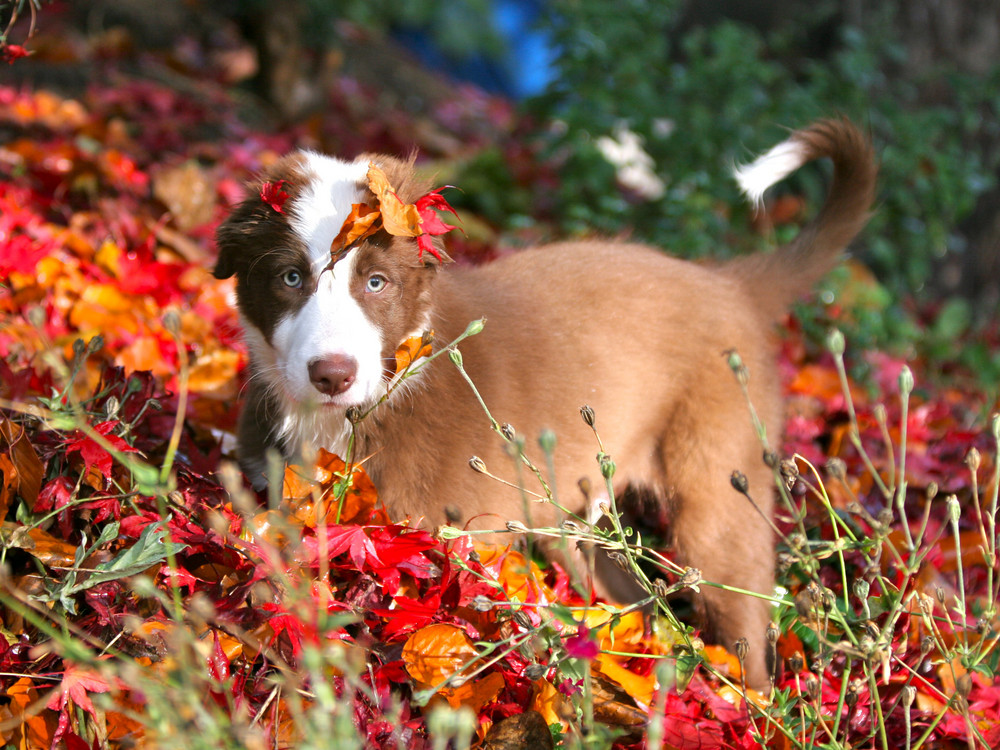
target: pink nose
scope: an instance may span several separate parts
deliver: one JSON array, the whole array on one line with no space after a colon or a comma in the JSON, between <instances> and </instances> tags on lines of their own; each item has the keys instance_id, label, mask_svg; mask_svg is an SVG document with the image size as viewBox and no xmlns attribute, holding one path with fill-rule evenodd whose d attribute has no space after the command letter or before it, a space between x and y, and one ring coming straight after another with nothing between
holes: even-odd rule
<instances>
[{"instance_id":1,"label":"pink nose","mask_svg":"<svg viewBox=\"0 0 1000 750\"><path fill-rule=\"evenodd\" d=\"M328 396L335 396L348 390L355 381L357 373L357 361L351 357L343 354L333 354L311 361L308 366L308 371L311 383L321 393Z\"/></svg>"}]
</instances>

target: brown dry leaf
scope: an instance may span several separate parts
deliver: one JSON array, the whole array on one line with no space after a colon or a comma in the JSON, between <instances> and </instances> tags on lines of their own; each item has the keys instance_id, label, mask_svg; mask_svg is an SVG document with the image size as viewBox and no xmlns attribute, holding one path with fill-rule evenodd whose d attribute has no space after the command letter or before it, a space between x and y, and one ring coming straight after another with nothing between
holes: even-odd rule
<instances>
[{"instance_id":1,"label":"brown dry leaf","mask_svg":"<svg viewBox=\"0 0 1000 750\"><path fill-rule=\"evenodd\" d=\"M407 640L403 648L402 657L406 669L412 678L422 686L429 688L440 685L462 668L477 658L478 654L470 638L462 629L454 625L443 623L437 623L425 627L412 634Z\"/></svg>"},{"instance_id":2,"label":"brown dry leaf","mask_svg":"<svg viewBox=\"0 0 1000 750\"><path fill-rule=\"evenodd\" d=\"M165 169L157 173L153 180L153 195L168 208L177 227L183 232L188 232L195 228L208 223L213 219L216 201L215 182L206 171L193 162L188 162L182 165Z\"/></svg>"},{"instance_id":3,"label":"brown dry leaf","mask_svg":"<svg viewBox=\"0 0 1000 750\"><path fill-rule=\"evenodd\" d=\"M335 262L342 250L372 234L378 229L377 223L381 216L380 211L366 204L352 204L352 210L342 226L340 231L331 244L331 252L332 258Z\"/></svg>"},{"instance_id":4,"label":"brown dry leaf","mask_svg":"<svg viewBox=\"0 0 1000 750\"><path fill-rule=\"evenodd\" d=\"M0 518L5 517L9 506L15 495L19 496L27 505L29 510L33 508L39 493L44 472L44 467L28 438L23 427L12 422L4 415L0 413L0 477Z\"/></svg>"},{"instance_id":5,"label":"brown dry leaf","mask_svg":"<svg viewBox=\"0 0 1000 750\"><path fill-rule=\"evenodd\" d=\"M551 750L555 746L545 718L536 711L530 710L523 713L505 718L494 725L487 734L482 745L482 750Z\"/></svg>"},{"instance_id":6,"label":"brown dry leaf","mask_svg":"<svg viewBox=\"0 0 1000 750\"><path fill-rule=\"evenodd\" d=\"M596 663L592 669L592 687L594 702L594 715L596 720L612 726L637 727L645 725L647 718L646 711L638 707L627 690L616 680L607 676L601 668L599 672ZM633 676L629 671L622 669L621 671ZM648 696L651 700L652 691Z\"/></svg>"},{"instance_id":7,"label":"brown dry leaf","mask_svg":"<svg viewBox=\"0 0 1000 750\"><path fill-rule=\"evenodd\" d=\"M369 187L378 199L384 228L390 235L415 237L422 234L421 221L418 210L414 204L406 204L399 198L384 172L376 164L370 163L367 176Z\"/></svg>"},{"instance_id":8,"label":"brown dry leaf","mask_svg":"<svg viewBox=\"0 0 1000 750\"><path fill-rule=\"evenodd\" d=\"M28 528L14 522L4 522L2 529L3 542L9 548L23 549L48 567L60 567L67 568L73 566L75 560L76 546L59 539L39 528Z\"/></svg>"}]
</instances>

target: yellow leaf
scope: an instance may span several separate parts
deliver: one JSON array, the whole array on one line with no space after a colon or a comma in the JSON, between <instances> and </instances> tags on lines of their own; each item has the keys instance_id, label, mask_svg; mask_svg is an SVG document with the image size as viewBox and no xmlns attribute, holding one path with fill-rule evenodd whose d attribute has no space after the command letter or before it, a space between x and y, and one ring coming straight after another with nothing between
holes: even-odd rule
<instances>
[{"instance_id":1,"label":"yellow leaf","mask_svg":"<svg viewBox=\"0 0 1000 750\"><path fill-rule=\"evenodd\" d=\"M105 240L97 251L94 257L95 263L114 278L121 278L120 263L121 249L112 240Z\"/></svg>"},{"instance_id":2,"label":"yellow leaf","mask_svg":"<svg viewBox=\"0 0 1000 750\"><path fill-rule=\"evenodd\" d=\"M369 187L378 199L384 228L390 235L415 237L422 234L421 221L417 208L412 204L406 204L399 198L384 172L373 162L369 165L367 176Z\"/></svg>"}]
</instances>

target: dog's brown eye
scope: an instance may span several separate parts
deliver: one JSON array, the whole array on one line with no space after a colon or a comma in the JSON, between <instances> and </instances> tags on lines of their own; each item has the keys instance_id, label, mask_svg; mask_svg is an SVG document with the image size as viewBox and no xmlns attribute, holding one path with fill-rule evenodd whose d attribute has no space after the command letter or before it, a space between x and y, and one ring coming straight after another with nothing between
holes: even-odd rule
<instances>
[{"instance_id":1,"label":"dog's brown eye","mask_svg":"<svg viewBox=\"0 0 1000 750\"><path fill-rule=\"evenodd\" d=\"M367 282L366 291L373 293L378 293L384 290L387 284L387 279L383 276L377 274L370 277Z\"/></svg>"},{"instance_id":2,"label":"dog's brown eye","mask_svg":"<svg viewBox=\"0 0 1000 750\"><path fill-rule=\"evenodd\" d=\"M283 283L289 287L294 288L301 288L303 281L302 275L298 270L292 269L288 269L282 276Z\"/></svg>"}]
</instances>

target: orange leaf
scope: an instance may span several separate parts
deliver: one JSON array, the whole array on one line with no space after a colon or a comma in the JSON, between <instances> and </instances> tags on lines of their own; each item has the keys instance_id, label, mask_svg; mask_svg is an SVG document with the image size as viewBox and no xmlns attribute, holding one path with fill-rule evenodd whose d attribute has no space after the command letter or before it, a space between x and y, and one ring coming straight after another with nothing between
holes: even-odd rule
<instances>
[{"instance_id":1,"label":"orange leaf","mask_svg":"<svg viewBox=\"0 0 1000 750\"><path fill-rule=\"evenodd\" d=\"M139 371L148 370L159 376L167 376L176 371L173 365L164 355L158 338L148 335L137 336L130 344L121 349L116 357L117 363L124 367L127 371Z\"/></svg>"},{"instance_id":2,"label":"orange leaf","mask_svg":"<svg viewBox=\"0 0 1000 750\"><path fill-rule=\"evenodd\" d=\"M228 386L227 395L235 395L236 385L236 376L241 360L240 354L233 350L220 348L197 358L190 371L188 381L189 388L193 391L207 393L220 391Z\"/></svg>"},{"instance_id":3,"label":"orange leaf","mask_svg":"<svg viewBox=\"0 0 1000 750\"><path fill-rule=\"evenodd\" d=\"M53 734L58 726L55 712L40 713L30 710L38 704L40 697L34 684L29 677L20 677L5 693L7 704L0 707L0 726L4 727L3 740L20 748L47 748L51 746ZM13 732L7 734L7 728L12 728Z\"/></svg>"},{"instance_id":4,"label":"orange leaf","mask_svg":"<svg viewBox=\"0 0 1000 750\"><path fill-rule=\"evenodd\" d=\"M941 687L944 694L950 697L955 694L957 687L957 683L968 675L968 671L961 662L961 657L955 657L949 661L941 664L937 670L938 676L941 682Z\"/></svg>"},{"instance_id":5,"label":"orange leaf","mask_svg":"<svg viewBox=\"0 0 1000 750\"><path fill-rule=\"evenodd\" d=\"M2 479L0 486L0 518L5 517L9 504L15 493L25 501L29 509L33 508L39 493L44 471L44 466L28 439L24 428L11 422L5 415L0 414L0 472Z\"/></svg>"},{"instance_id":6,"label":"orange leaf","mask_svg":"<svg viewBox=\"0 0 1000 750\"><path fill-rule=\"evenodd\" d=\"M739 659L722 646L714 645L706 645L704 648L704 653L706 660L720 672L736 682L740 681L741 671Z\"/></svg>"},{"instance_id":7,"label":"orange leaf","mask_svg":"<svg viewBox=\"0 0 1000 750\"><path fill-rule=\"evenodd\" d=\"M412 204L404 204L395 191L384 172L373 162L369 165L367 176L369 187L378 199L384 228L390 235L415 237L422 234L421 219L417 207Z\"/></svg>"},{"instance_id":8,"label":"orange leaf","mask_svg":"<svg viewBox=\"0 0 1000 750\"><path fill-rule=\"evenodd\" d=\"M380 211L366 204L352 204L352 210L342 226L340 231L331 244L331 252L334 262L342 250L372 234L378 229L377 223L381 216Z\"/></svg>"},{"instance_id":9,"label":"orange leaf","mask_svg":"<svg viewBox=\"0 0 1000 750\"><path fill-rule=\"evenodd\" d=\"M432 351L432 343L434 332L431 330L426 332L422 335L408 338L398 347L395 353L396 371L397 374L404 371L416 360L430 355Z\"/></svg>"},{"instance_id":10,"label":"orange leaf","mask_svg":"<svg viewBox=\"0 0 1000 750\"><path fill-rule=\"evenodd\" d=\"M298 466L291 465L286 468L283 483L283 498L290 508L292 517L306 527L313 528L317 522L317 511L313 502L318 499L322 502L319 515L325 517L328 522L349 523L369 523L382 516L377 508L377 492L369 477L360 466L353 467L352 485L345 494L341 504L335 503L331 492L334 486L345 474L347 467L343 460L320 448L316 463L310 471Z\"/></svg>"},{"instance_id":11,"label":"orange leaf","mask_svg":"<svg viewBox=\"0 0 1000 750\"><path fill-rule=\"evenodd\" d=\"M568 728L568 719L570 715L575 716L575 711L568 707L566 697L562 694L547 680L542 679L533 682L533 697L530 709L536 711L541 714L547 726L557 723L562 724L564 728Z\"/></svg>"},{"instance_id":12,"label":"orange leaf","mask_svg":"<svg viewBox=\"0 0 1000 750\"><path fill-rule=\"evenodd\" d=\"M654 672L644 676L630 671L622 665L623 658L603 653L600 653L592 663L592 670L600 673L618 686L641 706L648 707L652 700L657 684Z\"/></svg>"},{"instance_id":13,"label":"orange leaf","mask_svg":"<svg viewBox=\"0 0 1000 750\"><path fill-rule=\"evenodd\" d=\"M478 655L471 640L463 630L456 626L444 623L437 623L425 627L415 632L407 639L402 652L402 658L407 671L414 680L422 686L427 688L440 685L462 668L475 660Z\"/></svg>"},{"instance_id":14,"label":"orange leaf","mask_svg":"<svg viewBox=\"0 0 1000 750\"><path fill-rule=\"evenodd\" d=\"M503 676L497 672L492 672L483 677L477 677L468 681L457 687L449 688L444 688L438 691L436 699L445 701L453 708L465 706L477 713L485 706L496 699L505 686ZM431 700L431 706L437 701Z\"/></svg>"}]
</instances>

